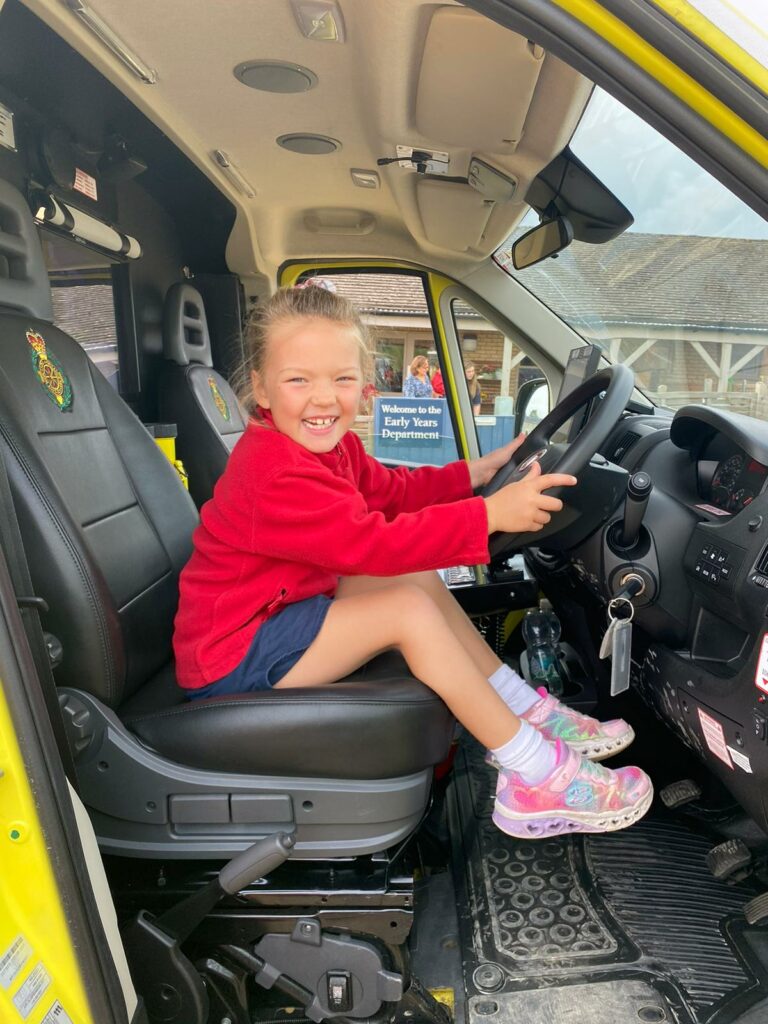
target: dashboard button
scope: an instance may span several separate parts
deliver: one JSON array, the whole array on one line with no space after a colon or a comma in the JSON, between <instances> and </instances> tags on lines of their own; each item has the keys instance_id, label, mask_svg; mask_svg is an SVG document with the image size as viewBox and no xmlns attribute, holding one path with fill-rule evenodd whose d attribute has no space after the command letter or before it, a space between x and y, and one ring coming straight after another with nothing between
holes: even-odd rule
<instances>
[{"instance_id":1,"label":"dashboard button","mask_svg":"<svg viewBox=\"0 0 768 1024\"><path fill-rule=\"evenodd\" d=\"M707 557L709 554L710 550L710 546L708 545L704 545L701 549L701 553L702 557Z\"/></svg>"},{"instance_id":2,"label":"dashboard button","mask_svg":"<svg viewBox=\"0 0 768 1024\"><path fill-rule=\"evenodd\" d=\"M730 575L731 567L728 565L723 565L720 570L721 575L724 579L728 579Z\"/></svg>"},{"instance_id":3,"label":"dashboard button","mask_svg":"<svg viewBox=\"0 0 768 1024\"><path fill-rule=\"evenodd\" d=\"M715 562L718 556L718 552L716 548L711 548L708 557L710 562Z\"/></svg>"}]
</instances>

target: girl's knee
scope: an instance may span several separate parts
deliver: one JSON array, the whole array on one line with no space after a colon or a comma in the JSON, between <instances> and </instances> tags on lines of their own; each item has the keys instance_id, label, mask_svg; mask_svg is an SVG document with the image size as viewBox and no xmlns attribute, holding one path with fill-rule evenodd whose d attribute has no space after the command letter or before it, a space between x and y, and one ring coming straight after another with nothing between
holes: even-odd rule
<instances>
[{"instance_id":1,"label":"girl's knee","mask_svg":"<svg viewBox=\"0 0 768 1024\"><path fill-rule=\"evenodd\" d=\"M420 627L423 622L442 618L442 614L437 604L424 587L419 585L416 581L404 581L388 589L388 595L392 607L397 613L400 620L406 625L413 623L414 627Z\"/></svg>"}]
</instances>

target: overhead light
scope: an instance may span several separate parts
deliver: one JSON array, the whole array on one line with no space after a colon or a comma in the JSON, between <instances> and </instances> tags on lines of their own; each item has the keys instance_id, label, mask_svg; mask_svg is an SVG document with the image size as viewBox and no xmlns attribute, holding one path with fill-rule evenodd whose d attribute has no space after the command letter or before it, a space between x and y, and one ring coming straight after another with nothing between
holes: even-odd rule
<instances>
[{"instance_id":1,"label":"overhead light","mask_svg":"<svg viewBox=\"0 0 768 1024\"><path fill-rule=\"evenodd\" d=\"M323 155L331 153L341 148L340 142L327 136L311 133L290 133L277 138L278 145L290 151L307 155Z\"/></svg>"},{"instance_id":2,"label":"overhead light","mask_svg":"<svg viewBox=\"0 0 768 1024\"><path fill-rule=\"evenodd\" d=\"M84 0L63 0L63 2L81 21L124 65L133 74L139 79L147 84L155 84L157 80L157 72L151 68L133 52L113 30L105 23L101 17L88 7Z\"/></svg>"},{"instance_id":3,"label":"overhead light","mask_svg":"<svg viewBox=\"0 0 768 1024\"><path fill-rule=\"evenodd\" d=\"M350 173L354 184L359 187L369 189L378 189L380 185L380 179L379 174L375 171L356 168L351 168Z\"/></svg>"},{"instance_id":4,"label":"overhead light","mask_svg":"<svg viewBox=\"0 0 768 1024\"><path fill-rule=\"evenodd\" d=\"M309 69L297 64L271 60L254 60L239 64L233 71L236 78L243 84L257 90L283 94L304 92L313 88L318 82L317 75Z\"/></svg>"},{"instance_id":5,"label":"overhead light","mask_svg":"<svg viewBox=\"0 0 768 1024\"><path fill-rule=\"evenodd\" d=\"M307 38L318 41L338 42L343 43L345 39L345 31L343 17L339 7L335 0L292 0L291 4L298 24L302 32Z\"/></svg>"},{"instance_id":6,"label":"overhead light","mask_svg":"<svg viewBox=\"0 0 768 1024\"><path fill-rule=\"evenodd\" d=\"M254 189L224 151L218 149L213 151L211 155L225 176L240 192L249 198L254 198L256 194Z\"/></svg>"}]
</instances>

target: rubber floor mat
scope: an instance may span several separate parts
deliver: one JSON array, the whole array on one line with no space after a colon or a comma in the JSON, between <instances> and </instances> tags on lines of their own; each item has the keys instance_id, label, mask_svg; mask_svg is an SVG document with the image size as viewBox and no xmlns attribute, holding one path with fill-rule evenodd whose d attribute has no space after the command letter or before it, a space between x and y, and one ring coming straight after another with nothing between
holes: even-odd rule
<instances>
[{"instance_id":1,"label":"rubber floor mat","mask_svg":"<svg viewBox=\"0 0 768 1024\"><path fill-rule=\"evenodd\" d=\"M628 1010L626 1020L675 1020L702 1024L735 1020L739 1010L768 995L763 971L743 937L747 929L740 910L756 891L747 884L730 886L711 877L704 860L713 842L691 830L679 816L655 811L629 829L610 834L527 841L506 836L490 823L496 772L484 764L480 747L466 741L457 757L451 831L455 838L454 859L470 1019L491 1016L505 1006L504 1019L532 1019L531 991L546 989L549 1009L540 1019L582 1021L582 1016L557 1016L563 986L583 985L593 1001L602 985L604 1008L622 1001L646 1008L641 1016ZM641 984L639 989L615 987L630 976Z\"/></svg>"}]
</instances>

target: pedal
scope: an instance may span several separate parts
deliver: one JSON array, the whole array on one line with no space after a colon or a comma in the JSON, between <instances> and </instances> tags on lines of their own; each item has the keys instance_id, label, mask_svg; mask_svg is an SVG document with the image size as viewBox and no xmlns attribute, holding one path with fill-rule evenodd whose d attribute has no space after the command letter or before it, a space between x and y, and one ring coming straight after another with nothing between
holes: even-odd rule
<instances>
[{"instance_id":1,"label":"pedal","mask_svg":"<svg viewBox=\"0 0 768 1024\"><path fill-rule=\"evenodd\" d=\"M743 879L749 872L744 870L750 867L752 859L751 852L741 839L732 838L711 849L707 854L705 859L708 869L715 878L723 880L730 879L735 881Z\"/></svg>"},{"instance_id":2,"label":"pedal","mask_svg":"<svg viewBox=\"0 0 768 1024\"><path fill-rule=\"evenodd\" d=\"M676 809L701 797L702 793L701 789L697 783L690 779L683 779L665 786L660 792L659 795L664 805L669 809Z\"/></svg>"},{"instance_id":3,"label":"pedal","mask_svg":"<svg viewBox=\"0 0 768 1024\"><path fill-rule=\"evenodd\" d=\"M748 924L753 925L758 923L768 917L768 891L754 898L747 903L744 908L744 914Z\"/></svg>"}]
</instances>

